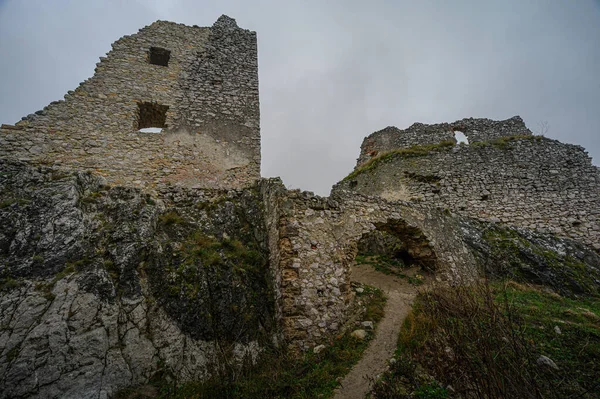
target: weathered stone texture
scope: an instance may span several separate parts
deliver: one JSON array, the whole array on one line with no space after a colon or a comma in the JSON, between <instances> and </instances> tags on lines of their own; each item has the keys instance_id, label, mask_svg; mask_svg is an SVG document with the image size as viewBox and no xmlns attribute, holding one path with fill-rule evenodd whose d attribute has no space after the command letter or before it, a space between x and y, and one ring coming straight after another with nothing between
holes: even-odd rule
<instances>
[{"instance_id":1,"label":"weathered stone texture","mask_svg":"<svg viewBox=\"0 0 600 399\"><path fill-rule=\"evenodd\" d=\"M580 243L529 231L536 230L567 236L600 249L600 174L582 148L532 135L519 117L497 122L486 119L465 119L449 124L430 125L416 124L403 131L389 127L364 139L356 170L325 198L297 190L287 191L280 179L260 179L260 143L256 33L238 28L234 20L223 15L210 29L159 21L117 41L97 66L95 75L60 100L12 125L0 127L0 398L37 396L74 398L109 397L122 387L145 383L158 374L180 381L205 378L212 373L257 357L265 346L283 342L295 350L307 350L325 342L342 328L354 306L349 273L361 240L386 236L440 279L454 283L476 279L479 269L498 271L510 276L529 274L558 288L567 283L569 293L598 292L598 255ZM560 270L561 262L570 262L590 276L574 276ZM455 145L454 131L466 133L471 145ZM164 126L162 133L141 133L138 128ZM520 231L500 228L497 222L524 227ZM486 224L462 216L495 222Z\"/></svg>"},{"instance_id":2,"label":"weathered stone texture","mask_svg":"<svg viewBox=\"0 0 600 399\"><path fill-rule=\"evenodd\" d=\"M159 20L135 34L123 37L114 43L110 52L98 63L94 76L66 95L64 100L54 102L42 110L28 116L14 126L0 129L0 157L11 157L26 161L53 165L67 169L90 170L104 176L109 183L139 186L151 190L169 183L187 186L215 188L247 186L260 177L260 140L256 33L238 28L232 18L223 16L210 28L192 27ZM139 103L157 104L167 108L165 126L162 133L141 133L137 128L148 126L139 122ZM150 47L170 50L168 66L150 64Z\"/></svg>"},{"instance_id":3,"label":"weathered stone texture","mask_svg":"<svg viewBox=\"0 0 600 399\"><path fill-rule=\"evenodd\" d=\"M233 367L258 356L262 348L276 337L277 331L271 270L268 265L268 238L264 222L263 203L256 188L230 191L171 187L152 197L138 189L106 186L103 179L88 173L65 173L59 170L0 160L0 335L0 398L31 397L89 398L110 397L121 387L147 383L157 373L181 381L205 378L223 367ZM202 258L199 250L210 253Z\"/></svg>"},{"instance_id":4,"label":"weathered stone texture","mask_svg":"<svg viewBox=\"0 0 600 399\"><path fill-rule=\"evenodd\" d=\"M328 199L305 192L287 191L279 179L263 179L252 187L236 190L194 189L174 186L161 189L154 197L136 188L108 187L102 178L83 172L66 173L58 169L0 160L0 275L0 398L26 396L49 397L108 397L122 387L145 383L157 373L168 374L178 381L204 378L225 364L234 365L245 357L257 358L263 346L282 341L294 349L305 350L324 342L339 331L353 307L348 273L362 235L381 228L403 237L409 245L428 254L439 277L453 280L475 276L475 260L463 242L455 220L434 209L344 193Z\"/></svg>"},{"instance_id":5,"label":"weathered stone texture","mask_svg":"<svg viewBox=\"0 0 600 399\"><path fill-rule=\"evenodd\" d=\"M472 250L479 264L488 277L496 279L500 278L542 285L562 295L573 297L582 296L598 296L600 292L600 253L578 241L552 234L544 234L531 229L508 227L495 223L478 221L470 218L460 218L460 227L465 241Z\"/></svg>"},{"instance_id":6,"label":"weathered stone texture","mask_svg":"<svg viewBox=\"0 0 600 399\"><path fill-rule=\"evenodd\" d=\"M497 121L481 118L467 118L451 123L445 123L430 125L415 123L404 131L392 126L373 133L365 138L362 143L360 155L357 161L357 167L380 154L396 149L407 148L417 145L435 144L445 141L456 141L454 132L459 131L465 134L471 143L493 140L502 137L517 135L532 135L531 131L526 127L523 121L518 115L507 120Z\"/></svg>"},{"instance_id":7,"label":"weathered stone texture","mask_svg":"<svg viewBox=\"0 0 600 399\"><path fill-rule=\"evenodd\" d=\"M392 204L381 199L348 193L339 193L329 198L318 197L309 192L290 191L279 196L279 261L281 277L281 309L283 317L282 324L284 336L289 340L291 347L305 350L311 348L339 330L346 319L353 296L350 286L350 266L357 252L357 244L363 235L377 229L388 229L397 234L408 232L404 237L411 245L411 237L419 233L419 242L424 241L435 253L436 262L434 268L440 278L456 281L472 278L477 275L474 258L464 244L453 219L436 210L400 202Z\"/></svg>"},{"instance_id":8,"label":"weathered stone texture","mask_svg":"<svg viewBox=\"0 0 600 399\"><path fill-rule=\"evenodd\" d=\"M600 249L600 170L591 164L591 160L582 147L563 143L538 136L517 136L498 140L431 149L425 154L398 153L380 161L371 161L377 164L346 179L335 186L333 190L347 190L370 195L377 195L389 199L402 199L450 210L459 214L552 233L573 238ZM519 130L511 133L523 133Z\"/></svg>"}]
</instances>

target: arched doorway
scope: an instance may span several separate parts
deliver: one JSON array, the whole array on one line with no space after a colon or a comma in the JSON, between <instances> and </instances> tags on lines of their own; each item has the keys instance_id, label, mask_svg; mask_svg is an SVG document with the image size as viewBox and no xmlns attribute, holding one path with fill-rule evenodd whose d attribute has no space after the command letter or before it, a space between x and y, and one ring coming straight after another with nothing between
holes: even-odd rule
<instances>
[{"instance_id":1,"label":"arched doorway","mask_svg":"<svg viewBox=\"0 0 600 399\"><path fill-rule=\"evenodd\" d=\"M409 225L404 220L390 220L383 223L375 223L375 229L363 234L357 242L355 261L357 265L370 265L376 270L392 276L406 278L415 283L419 284L419 278L415 279L415 275L421 276L425 273L432 273L436 271L438 260L435 252L428 238L420 229Z\"/></svg>"}]
</instances>

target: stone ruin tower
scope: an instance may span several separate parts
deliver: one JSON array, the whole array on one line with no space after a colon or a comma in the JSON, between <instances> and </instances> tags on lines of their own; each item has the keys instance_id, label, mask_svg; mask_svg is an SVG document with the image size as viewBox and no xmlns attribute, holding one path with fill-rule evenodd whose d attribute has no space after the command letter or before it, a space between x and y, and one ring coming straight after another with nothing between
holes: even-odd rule
<instances>
[{"instance_id":1,"label":"stone ruin tower","mask_svg":"<svg viewBox=\"0 0 600 399\"><path fill-rule=\"evenodd\" d=\"M123 37L115 42L106 57L101 57L93 76L65 95L64 100L53 102L42 110L25 117L14 125L2 125L0 132L0 157L70 169L88 170L104 176L109 183L138 186L153 190L170 185L209 188L237 188L246 186L260 177L260 141L257 48L256 33L238 27L234 19L222 15L212 27L192 27L165 21L157 21L133 35ZM150 134L146 128L157 128Z\"/></svg>"}]
</instances>

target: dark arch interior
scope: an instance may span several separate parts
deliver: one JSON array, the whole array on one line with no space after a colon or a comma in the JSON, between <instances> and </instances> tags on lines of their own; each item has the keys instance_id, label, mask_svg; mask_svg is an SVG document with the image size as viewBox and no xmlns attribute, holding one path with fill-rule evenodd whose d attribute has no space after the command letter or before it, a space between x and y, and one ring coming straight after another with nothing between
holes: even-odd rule
<instances>
[{"instance_id":1,"label":"dark arch interior","mask_svg":"<svg viewBox=\"0 0 600 399\"><path fill-rule=\"evenodd\" d=\"M370 258L376 258L397 268L405 268L417 266L428 271L435 271L437 260L436 255L429 241L422 231L417 228L407 225L404 221L398 220L394 220L386 223L376 224L376 229L363 235L357 243L357 255Z\"/></svg>"}]
</instances>

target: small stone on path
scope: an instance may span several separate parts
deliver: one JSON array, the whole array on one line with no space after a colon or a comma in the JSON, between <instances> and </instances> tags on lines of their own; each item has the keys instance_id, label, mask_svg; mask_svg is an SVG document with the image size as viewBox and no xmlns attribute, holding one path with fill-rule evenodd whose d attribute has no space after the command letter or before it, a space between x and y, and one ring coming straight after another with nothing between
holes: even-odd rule
<instances>
[{"instance_id":1,"label":"small stone on path","mask_svg":"<svg viewBox=\"0 0 600 399\"><path fill-rule=\"evenodd\" d=\"M538 366L545 366L551 368L555 370L559 370L559 368L553 360L552 360L548 357L544 355L540 355L537 361Z\"/></svg>"},{"instance_id":2,"label":"small stone on path","mask_svg":"<svg viewBox=\"0 0 600 399\"><path fill-rule=\"evenodd\" d=\"M353 331L351 334L352 337L357 339L359 340L363 340L366 336L367 335L366 331L362 329L360 329Z\"/></svg>"}]
</instances>

